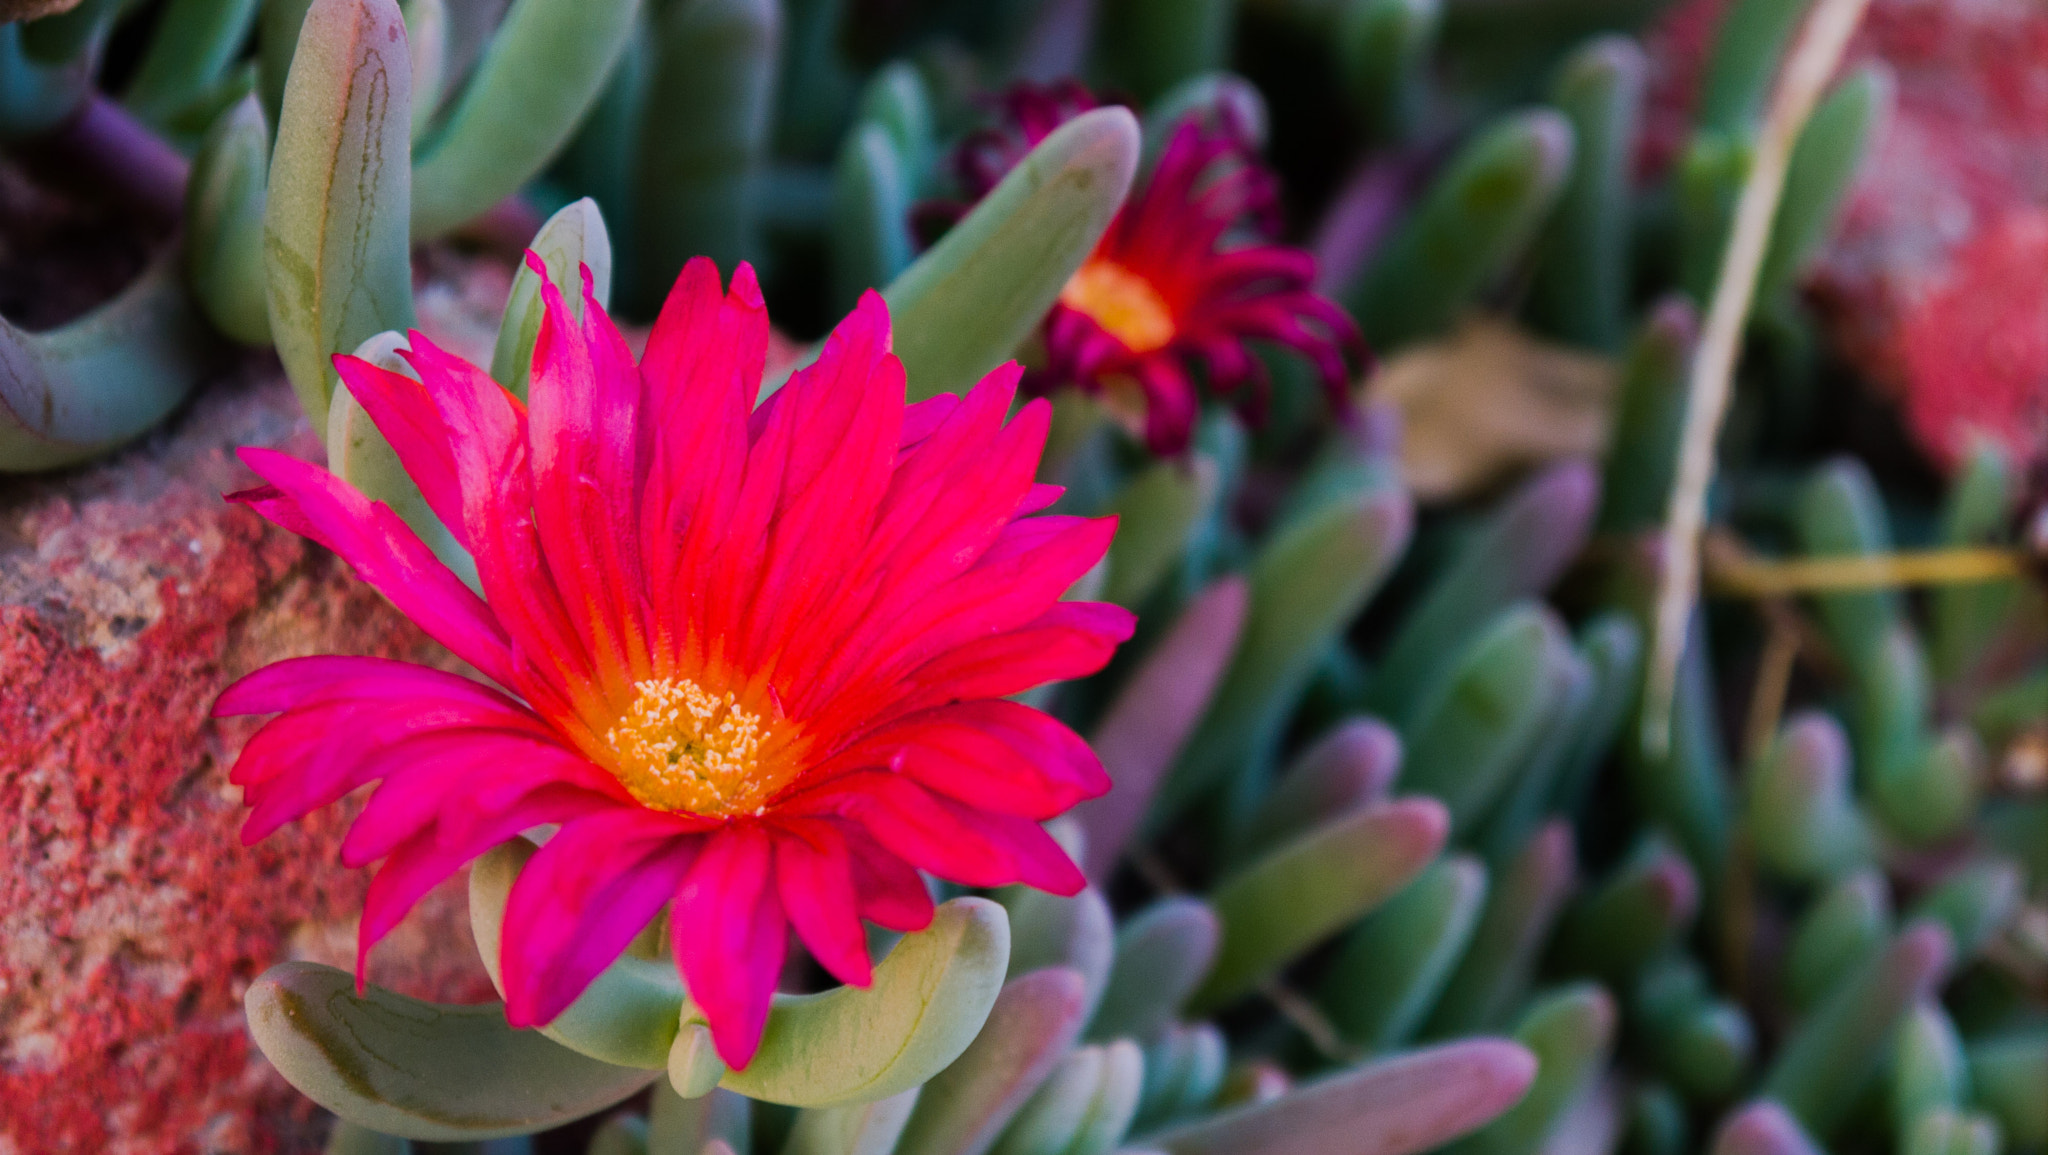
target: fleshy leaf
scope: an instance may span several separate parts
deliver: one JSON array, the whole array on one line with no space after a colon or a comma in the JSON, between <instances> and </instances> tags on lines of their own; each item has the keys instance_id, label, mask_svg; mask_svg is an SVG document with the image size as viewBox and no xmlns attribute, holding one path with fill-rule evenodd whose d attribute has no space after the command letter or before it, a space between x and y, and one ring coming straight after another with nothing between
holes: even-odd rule
<instances>
[{"instance_id":1,"label":"fleshy leaf","mask_svg":"<svg viewBox=\"0 0 2048 1155\"><path fill-rule=\"evenodd\" d=\"M1393 896L1439 853L1448 831L1448 815L1440 803L1428 798L1397 799L1337 820L1290 843L1221 882L1210 897L1224 927L1218 960L1191 1002L1196 1011L1217 1008L1242 995L1299 954Z\"/></svg>"},{"instance_id":2,"label":"fleshy leaf","mask_svg":"<svg viewBox=\"0 0 2048 1155\"><path fill-rule=\"evenodd\" d=\"M1571 123L1553 109L1535 108L1512 113L1485 129L1453 157L1344 299L1374 345L1383 349L1441 332L1525 252L1564 185L1574 151Z\"/></svg>"},{"instance_id":3,"label":"fleshy leaf","mask_svg":"<svg viewBox=\"0 0 2048 1155\"><path fill-rule=\"evenodd\" d=\"M1457 1155L1502 1155L1535 1150L1572 1104L1603 1071L1614 1041L1618 1012L1612 997L1598 986L1586 984L1565 988L1538 1001L1524 1014L1515 1036L1537 1056L1540 1067L1526 1096L1484 1128L1449 1149Z\"/></svg>"},{"instance_id":4,"label":"fleshy leaf","mask_svg":"<svg viewBox=\"0 0 2048 1155\"><path fill-rule=\"evenodd\" d=\"M1469 829L1508 785L1508 779L1540 735L1555 685L1552 674L1568 646L1561 621L1545 605L1527 603L1505 611L1457 655L1448 679L1419 707L1404 737L1407 751L1398 784L1400 790L1427 793L1444 803L1457 830Z\"/></svg>"},{"instance_id":5,"label":"fleshy leaf","mask_svg":"<svg viewBox=\"0 0 2048 1155\"><path fill-rule=\"evenodd\" d=\"M891 1155L920 1096L920 1088L913 1088L878 1101L799 1111L782 1155Z\"/></svg>"},{"instance_id":6,"label":"fleshy leaf","mask_svg":"<svg viewBox=\"0 0 2048 1155\"><path fill-rule=\"evenodd\" d=\"M997 896L1008 914L1011 931L1011 947L1007 973L1011 979L1044 967L1066 967L1084 976L1087 993L1087 1013L1092 1013L1109 980L1114 952L1115 918L1101 892L1091 885L1074 896L1061 896L1019 885L1006 888Z\"/></svg>"},{"instance_id":7,"label":"fleshy leaf","mask_svg":"<svg viewBox=\"0 0 2048 1155\"><path fill-rule=\"evenodd\" d=\"M1382 1052L1406 1042L1426 1016L1467 946L1485 899L1488 883L1485 867L1472 855L1456 855L1435 862L1392 900L1365 918L1348 936L1322 981L1320 1003L1344 1038L1372 1052Z\"/></svg>"},{"instance_id":8,"label":"fleshy leaf","mask_svg":"<svg viewBox=\"0 0 2048 1155\"><path fill-rule=\"evenodd\" d=\"M565 306L580 320L583 306L580 268L590 269L593 295L601 306L610 307L614 255L604 219L595 201L587 197L568 204L554 214L536 234L528 247L541 259L553 284L562 292ZM522 261L514 275L490 363L491 377L523 400L526 396L532 358L544 310L540 277Z\"/></svg>"},{"instance_id":9,"label":"fleshy leaf","mask_svg":"<svg viewBox=\"0 0 2048 1155\"><path fill-rule=\"evenodd\" d=\"M630 264L636 273L631 295L651 313L664 296L677 271L692 257L706 254L728 271L740 260L757 258L758 181L767 150L782 5L766 0L690 0L649 6L653 36L653 65L641 114L634 220L629 231L640 250Z\"/></svg>"},{"instance_id":10,"label":"fleshy leaf","mask_svg":"<svg viewBox=\"0 0 2048 1155\"><path fill-rule=\"evenodd\" d=\"M1106 990L1088 1030L1088 1037L1098 1042L1123 1036L1147 1042L1171 1023L1179 1008L1199 985L1215 959L1221 932L1220 920L1206 902L1187 896L1165 897L1129 919L1117 932L1114 961Z\"/></svg>"},{"instance_id":11,"label":"fleshy leaf","mask_svg":"<svg viewBox=\"0 0 2048 1155\"><path fill-rule=\"evenodd\" d=\"M413 320L409 233L411 80L403 22L395 0L314 0L305 15L279 113L266 197L264 252L271 332L280 358L315 429L324 429L336 378L328 360L382 331L406 332Z\"/></svg>"},{"instance_id":12,"label":"fleshy leaf","mask_svg":"<svg viewBox=\"0 0 2048 1155\"><path fill-rule=\"evenodd\" d=\"M1182 557L1191 536L1217 500L1220 490L1219 468L1214 458L1196 451L1181 459L1162 459L1132 478L1111 500L1109 511L1120 516L1119 531L1108 555L1110 568L1103 598L1136 610Z\"/></svg>"},{"instance_id":13,"label":"fleshy leaf","mask_svg":"<svg viewBox=\"0 0 2048 1155\"><path fill-rule=\"evenodd\" d=\"M55 331L29 333L0 317L0 473L27 472L80 463L145 432L176 407L213 364L209 340L178 273L178 252L170 248L118 297Z\"/></svg>"},{"instance_id":14,"label":"fleshy leaf","mask_svg":"<svg viewBox=\"0 0 2048 1155\"><path fill-rule=\"evenodd\" d=\"M1027 974L1006 984L979 1035L954 1063L931 1078L896 1150L896 1155L951 1155L985 1151L1068 1050L1084 1023L1086 983L1075 970L1051 967Z\"/></svg>"},{"instance_id":15,"label":"fleshy leaf","mask_svg":"<svg viewBox=\"0 0 2048 1155\"><path fill-rule=\"evenodd\" d=\"M411 236L425 240L467 221L513 193L551 160L596 101L636 22L642 0L584 0L568 5L549 0L517 0L502 21L442 126L425 141L412 169Z\"/></svg>"},{"instance_id":16,"label":"fleshy leaf","mask_svg":"<svg viewBox=\"0 0 2048 1155\"><path fill-rule=\"evenodd\" d=\"M1949 935L1937 922L1921 921L1906 926L1883 952L1866 962L1788 1035L1763 1083L1763 1093L1782 1104L1818 1137L1824 1139L1850 1118L1861 1093L1883 1064L1886 1043L1909 1009L1932 994L1949 971L1954 952Z\"/></svg>"},{"instance_id":17,"label":"fleshy leaf","mask_svg":"<svg viewBox=\"0 0 2048 1155\"><path fill-rule=\"evenodd\" d=\"M1239 642L1247 609L1247 583L1235 576L1220 579L1194 598L1168 632L1132 673L1094 731L1091 741L1114 785L1107 795L1081 803L1070 813L1087 834L1080 864L1091 879L1104 883L1133 835L1137 833L1168 770L1207 709Z\"/></svg>"},{"instance_id":18,"label":"fleshy leaf","mask_svg":"<svg viewBox=\"0 0 2048 1155\"><path fill-rule=\"evenodd\" d=\"M1102 1046L1086 1046L1070 1052L1027 1102L994 1147L991 1155L1100 1155L1122 1138L1136 1112L1143 1078L1143 1057L1136 1045L1125 1039Z\"/></svg>"},{"instance_id":19,"label":"fleshy leaf","mask_svg":"<svg viewBox=\"0 0 2048 1155\"><path fill-rule=\"evenodd\" d=\"M1405 733L1456 662L1461 647L1507 607L1547 591L1585 546L1599 500L1598 479L1586 462L1571 461L1554 466L1517 488L1461 546L1456 554L1429 583L1427 596L1404 616L1378 667L1367 697L1367 708Z\"/></svg>"},{"instance_id":20,"label":"fleshy leaf","mask_svg":"<svg viewBox=\"0 0 2048 1155\"><path fill-rule=\"evenodd\" d=\"M805 1107L828 1106L886 1098L926 1082L960 1056L981 1029L996 1000L1009 956L1009 927L1000 905L970 896L942 904L928 929L904 937L875 969L870 988L844 986L820 994L776 997L759 1050L746 1068L726 1074L719 1085L754 1099ZM702 1022L701 1012L693 1007L685 1009L683 1023Z\"/></svg>"},{"instance_id":21,"label":"fleshy leaf","mask_svg":"<svg viewBox=\"0 0 2048 1155\"><path fill-rule=\"evenodd\" d=\"M567 1048L606 1062L657 1071L667 1067L685 1002L683 987L674 962L641 958L628 953L599 975L570 1007L539 1031ZM472 933L492 983L503 992L500 958L504 913L514 882L538 848L523 838L514 838L475 860L469 874L469 905Z\"/></svg>"},{"instance_id":22,"label":"fleshy leaf","mask_svg":"<svg viewBox=\"0 0 2048 1155\"><path fill-rule=\"evenodd\" d=\"M1400 556L1412 530L1413 511L1406 493L1383 490L1368 484L1305 509L1276 530L1250 569L1250 610L1236 654L1211 707L1167 781L1151 820L1162 823L1220 784L1229 773L1253 774L1280 736L1280 730L1324 654L1348 626Z\"/></svg>"},{"instance_id":23,"label":"fleshy leaf","mask_svg":"<svg viewBox=\"0 0 2048 1155\"><path fill-rule=\"evenodd\" d=\"M259 100L251 93L219 115L201 143L186 192L185 242L187 273L203 312L217 329L241 343L260 346L271 343L262 248L270 141Z\"/></svg>"},{"instance_id":24,"label":"fleshy leaf","mask_svg":"<svg viewBox=\"0 0 2048 1155\"><path fill-rule=\"evenodd\" d=\"M1422 1033L1429 1038L1465 1034L1499 1024L1520 997L1534 971L1538 954L1575 882L1575 850L1571 825L1555 820L1538 831L1494 881L1466 953L1447 982Z\"/></svg>"},{"instance_id":25,"label":"fleshy leaf","mask_svg":"<svg viewBox=\"0 0 2048 1155\"><path fill-rule=\"evenodd\" d=\"M309 1098L353 1123L382 1133L426 1140L483 1139L524 1134L579 1118L631 1096L655 1078L653 1072L603 1063L562 1047L537 1033L508 1027L501 1005L457 1006L423 1002L374 987L358 998L349 973L310 962L286 962L267 971L250 986L244 1001L251 1031L270 1063Z\"/></svg>"},{"instance_id":26,"label":"fleshy leaf","mask_svg":"<svg viewBox=\"0 0 2048 1155\"><path fill-rule=\"evenodd\" d=\"M945 392L962 392L1016 352L1101 237L1130 187L1139 154L1139 128L1128 110L1112 106L1083 113L1045 138L962 220L884 290L897 336L894 351L906 368L910 399L917 400Z\"/></svg>"},{"instance_id":27,"label":"fleshy leaf","mask_svg":"<svg viewBox=\"0 0 2048 1155\"><path fill-rule=\"evenodd\" d=\"M1275 1099L1248 1105L1142 1138L1143 1145L1171 1155L1324 1155L1335 1150L1354 1155L1407 1155L1427 1151L1490 1122L1522 1098L1536 1076L1537 1060L1526 1048L1507 1040L1479 1038L1418 1051L1337 1073L1300 1086Z\"/></svg>"}]
</instances>

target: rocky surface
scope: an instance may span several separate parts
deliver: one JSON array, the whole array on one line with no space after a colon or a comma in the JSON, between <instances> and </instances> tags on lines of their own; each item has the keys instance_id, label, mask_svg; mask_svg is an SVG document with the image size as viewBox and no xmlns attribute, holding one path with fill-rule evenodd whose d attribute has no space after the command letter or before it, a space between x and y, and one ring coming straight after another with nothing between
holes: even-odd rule
<instances>
[{"instance_id":1,"label":"rocky surface","mask_svg":"<svg viewBox=\"0 0 2048 1155\"><path fill-rule=\"evenodd\" d=\"M313 1150L324 1123L264 1062L244 1031L239 1000L248 980L279 959L302 956L348 966L366 876L335 861L348 814L330 811L247 849L240 843L241 806L226 770L259 721L207 717L215 694L234 677L280 657L321 652L376 654L442 663L449 659L327 553L220 499L253 481L231 454L241 444L275 445L310 457L320 452L273 360L253 357L143 443L97 466L36 479L0 477L0 987L0 1155L82 1151L131 1153ZM409 993L466 1002L490 997L476 964L460 881L441 890L373 956L371 978Z\"/></svg>"}]
</instances>

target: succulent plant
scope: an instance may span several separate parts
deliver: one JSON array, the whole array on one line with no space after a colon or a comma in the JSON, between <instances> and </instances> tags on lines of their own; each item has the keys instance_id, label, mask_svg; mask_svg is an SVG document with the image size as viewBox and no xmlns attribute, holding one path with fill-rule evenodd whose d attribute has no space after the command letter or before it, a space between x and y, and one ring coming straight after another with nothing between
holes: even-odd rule
<instances>
[{"instance_id":1,"label":"succulent plant","mask_svg":"<svg viewBox=\"0 0 2048 1155\"><path fill-rule=\"evenodd\" d=\"M1987 442L1944 482L1884 486L1830 434L1837 376L1797 286L1886 120L1892 88L1880 64L1838 79L1797 138L1761 265L1706 557L1711 590L1678 665L1668 749L1640 742L1646 651L1699 311L1714 290L1769 93L1804 5L1738 0L1725 15L1677 161L1646 184L1636 176L1650 65L1635 35L1656 4L1539 0L1515 8L1433 0L1126 0L890 5L824 0L515 0L497 20L465 0L176 0L160 5L112 102L100 62L126 5L88 0L68 12L0 27L0 136L152 161L182 191L181 238L127 292L55 332L0 328L0 470L45 470L94 456L160 421L233 342L274 346L338 477L389 508L471 586L477 566L331 364L342 353L397 373L414 314L412 250L508 203L541 223L512 282L488 375L523 401L551 286L587 278L597 306L646 317L689 257L752 261L802 337L880 289L913 401L962 392L1015 356L1056 399L1040 481L1062 488L1057 512L1121 519L1107 557L1069 596L1133 610L1138 633L1102 673L1021 696L1086 736L1116 785L1051 827L1090 883L1075 896L935 883L932 926L900 937L872 928L873 983L830 987L794 964L750 1062L729 1067L659 934L643 935L558 1018L514 1030L501 1006L441 1007L308 963L283 963L248 988L250 1030L280 1073L339 1118L330 1152L513 1141L583 1119L590 1153L842 1155L1716 1153L2048 1151L2048 610L2025 571L2021 465ZM1215 189L1186 144L1227 140L1234 174L1278 172L1288 195L1232 202L1202 244L1282 270L1230 292L1291 294L1289 308L1191 337L1117 224L1163 171L1190 200ZM1457 359L1473 316L1515 334L1497 377L1539 395L1538 354L1573 354L1610 429L1604 456L1467 445L1482 367ZM499 991L506 904L535 846L515 837L472 868L471 925ZM1076 86L1036 90L1045 124L990 142L991 89L1078 74L1137 103L1098 106ZM1450 359L1431 391L1466 400L1463 423L1387 394L1395 366L1426 353ZM1389 370L1328 404L1320 377L1345 377L1346 316ZM1253 217L1321 206L1312 260ZM1428 453L1465 455L1455 494L1420 485ZM1268 388L1262 413L1214 397L1248 381ZM1130 358L1085 355L1105 336Z\"/></svg>"}]
</instances>

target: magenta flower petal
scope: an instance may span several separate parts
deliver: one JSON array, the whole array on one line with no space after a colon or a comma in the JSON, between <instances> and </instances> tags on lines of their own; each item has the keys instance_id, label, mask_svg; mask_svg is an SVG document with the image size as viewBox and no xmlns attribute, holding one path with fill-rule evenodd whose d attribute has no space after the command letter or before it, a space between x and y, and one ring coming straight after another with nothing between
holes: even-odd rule
<instances>
[{"instance_id":1,"label":"magenta flower petal","mask_svg":"<svg viewBox=\"0 0 2048 1155\"><path fill-rule=\"evenodd\" d=\"M547 1023L566 1009L657 915L689 873L704 839L664 816L630 808L610 808L569 821L534 855L512 888L504 914L500 958L508 1021L517 1027Z\"/></svg>"},{"instance_id":2,"label":"magenta flower petal","mask_svg":"<svg viewBox=\"0 0 2048 1155\"><path fill-rule=\"evenodd\" d=\"M675 895L671 926L674 951L694 1002L706 1012L720 1058L733 1068L745 1067L757 1049L784 958L788 925L777 895L773 869L775 856L772 841L758 824L733 824L710 836L689 875Z\"/></svg>"},{"instance_id":3,"label":"magenta flower petal","mask_svg":"<svg viewBox=\"0 0 2048 1155\"><path fill-rule=\"evenodd\" d=\"M859 893L856 888L853 863L843 834L830 822L794 820L782 825L776 843L778 894L788 919L819 962L840 981L864 987L872 981L872 965L861 923Z\"/></svg>"}]
</instances>

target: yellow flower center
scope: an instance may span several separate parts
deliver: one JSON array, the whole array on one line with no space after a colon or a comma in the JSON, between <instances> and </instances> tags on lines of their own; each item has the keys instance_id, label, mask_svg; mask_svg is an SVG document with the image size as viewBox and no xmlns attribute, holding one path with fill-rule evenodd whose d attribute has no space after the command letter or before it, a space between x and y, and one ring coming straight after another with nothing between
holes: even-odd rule
<instances>
[{"instance_id":1,"label":"yellow flower center","mask_svg":"<svg viewBox=\"0 0 2048 1155\"><path fill-rule=\"evenodd\" d=\"M1090 259L1069 280L1060 293L1060 303L1085 314L1134 353L1147 353L1168 345L1175 336L1175 325L1170 306L1147 279L1110 260Z\"/></svg>"},{"instance_id":2,"label":"yellow flower center","mask_svg":"<svg viewBox=\"0 0 2048 1155\"><path fill-rule=\"evenodd\" d=\"M705 815L728 815L753 812L796 775L795 760L774 757L776 723L740 703L731 691L715 695L689 678L663 678L635 683L637 698L604 737L615 753L614 773L633 796L652 808Z\"/></svg>"}]
</instances>

